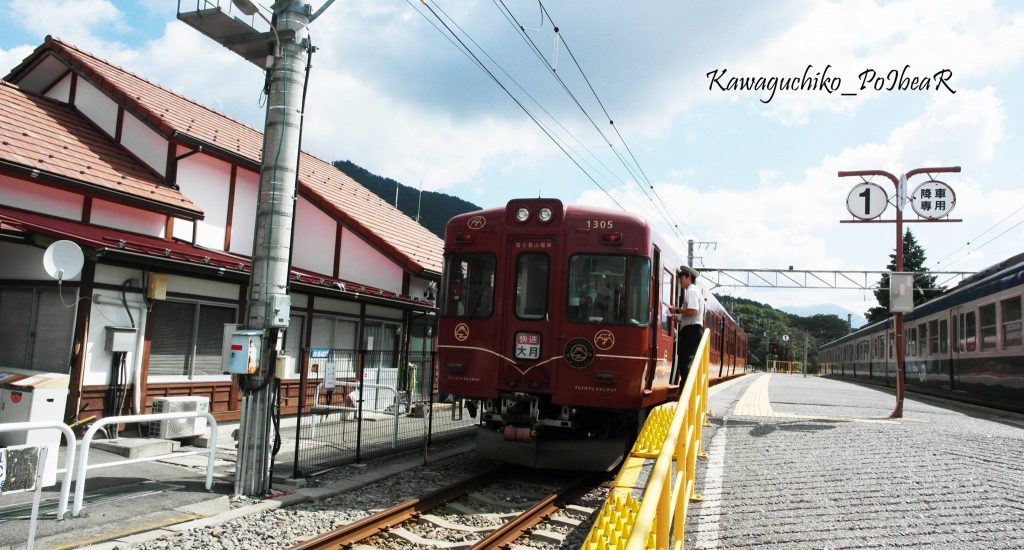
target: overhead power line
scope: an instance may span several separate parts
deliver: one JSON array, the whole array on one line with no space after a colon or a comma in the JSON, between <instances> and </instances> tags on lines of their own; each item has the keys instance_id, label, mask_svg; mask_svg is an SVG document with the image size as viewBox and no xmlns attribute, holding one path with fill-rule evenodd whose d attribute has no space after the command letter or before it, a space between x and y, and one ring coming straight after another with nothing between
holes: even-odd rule
<instances>
[{"instance_id":1,"label":"overhead power line","mask_svg":"<svg viewBox=\"0 0 1024 550\"><path fill-rule=\"evenodd\" d=\"M587 171L545 125L540 122L537 118L505 85L480 59L473 51L433 8L430 4L421 0L422 4L459 44L461 49L470 55L473 62L491 78L542 131L569 159L572 163L617 206L625 212L624 207Z\"/></svg>"},{"instance_id":2,"label":"overhead power line","mask_svg":"<svg viewBox=\"0 0 1024 550\"><path fill-rule=\"evenodd\" d=\"M685 246L685 241L679 230L679 225L672 217L669 210L649 179L621 134L615 126L613 120L580 64L561 34L558 26L540 1L542 12L542 23L545 16L551 23L557 39L563 44L601 108L604 114L633 161L631 165L614 145L551 63L544 56L535 42L526 33L526 28L514 15L503 0L491 0L524 40L533 53L579 109L609 147L630 176L636 181L640 189L662 219L668 224L669 228ZM654 193L657 202L645 188L645 184Z\"/></svg>"}]
</instances>

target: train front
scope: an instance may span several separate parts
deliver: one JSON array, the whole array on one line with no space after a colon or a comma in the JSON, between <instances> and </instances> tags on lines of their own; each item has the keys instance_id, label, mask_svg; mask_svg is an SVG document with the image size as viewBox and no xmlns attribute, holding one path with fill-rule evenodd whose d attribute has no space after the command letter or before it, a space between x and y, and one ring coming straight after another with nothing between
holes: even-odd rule
<instances>
[{"instance_id":1,"label":"train front","mask_svg":"<svg viewBox=\"0 0 1024 550\"><path fill-rule=\"evenodd\" d=\"M438 340L440 392L465 399L471 415L479 417L478 448L485 457L536 467L605 470L619 461L637 428L645 379L654 376L649 371L651 288L650 234L645 222L635 216L598 209L564 206L556 199L518 199L504 207L458 216L447 224L445 243L445 261Z\"/></svg>"}]
</instances>

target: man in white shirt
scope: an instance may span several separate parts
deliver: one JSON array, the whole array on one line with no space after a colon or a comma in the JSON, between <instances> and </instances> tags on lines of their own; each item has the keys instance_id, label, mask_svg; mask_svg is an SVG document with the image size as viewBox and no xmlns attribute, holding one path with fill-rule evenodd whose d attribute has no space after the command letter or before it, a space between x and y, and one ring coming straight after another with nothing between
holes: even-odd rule
<instances>
[{"instance_id":1,"label":"man in white shirt","mask_svg":"<svg viewBox=\"0 0 1024 550\"><path fill-rule=\"evenodd\" d=\"M683 292L682 307L671 307L669 311L677 321L676 358L677 371L680 375L677 379L680 384L684 382L688 374L689 368L697 350L703 331L704 301L702 289L695 284L699 272L688 266L682 266L678 272L678 279Z\"/></svg>"}]
</instances>

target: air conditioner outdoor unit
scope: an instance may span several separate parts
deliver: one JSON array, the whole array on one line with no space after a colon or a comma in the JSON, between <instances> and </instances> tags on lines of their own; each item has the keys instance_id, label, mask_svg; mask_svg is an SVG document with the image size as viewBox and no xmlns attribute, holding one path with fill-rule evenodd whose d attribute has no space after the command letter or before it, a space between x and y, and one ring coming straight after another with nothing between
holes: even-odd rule
<instances>
[{"instance_id":1,"label":"air conditioner outdoor unit","mask_svg":"<svg viewBox=\"0 0 1024 550\"><path fill-rule=\"evenodd\" d=\"M150 437L165 439L182 438L205 435L207 424L207 419L202 417L170 419L150 423ZM153 402L153 413L188 412L209 412L209 401L207 397L188 396L156 397Z\"/></svg>"}]
</instances>

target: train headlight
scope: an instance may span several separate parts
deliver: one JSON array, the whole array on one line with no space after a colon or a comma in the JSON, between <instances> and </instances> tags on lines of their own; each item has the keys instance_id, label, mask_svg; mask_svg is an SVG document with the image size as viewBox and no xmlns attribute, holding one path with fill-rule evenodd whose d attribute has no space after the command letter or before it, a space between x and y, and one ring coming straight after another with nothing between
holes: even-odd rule
<instances>
[{"instance_id":1,"label":"train headlight","mask_svg":"<svg viewBox=\"0 0 1024 550\"><path fill-rule=\"evenodd\" d=\"M547 207L542 207L538 214L538 218L540 222L545 223L549 222L552 217L552 213L551 209Z\"/></svg>"},{"instance_id":2,"label":"train headlight","mask_svg":"<svg viewBox=\"0 0 1024 550\"><path fill-rule=\"evenodd\" d=\"M530 213L528 209L523 207L516 210L516 220L521 223L525 222L529 219Z\"/></svg>"}]
</instances>

